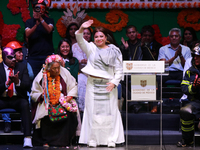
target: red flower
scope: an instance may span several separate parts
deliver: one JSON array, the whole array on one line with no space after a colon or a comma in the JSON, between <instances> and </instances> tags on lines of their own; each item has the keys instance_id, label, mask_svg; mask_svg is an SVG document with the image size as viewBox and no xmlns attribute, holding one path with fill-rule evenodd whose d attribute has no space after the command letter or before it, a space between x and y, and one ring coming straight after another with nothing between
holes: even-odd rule
<instances>
[{"instance_id":1,"label":"red flower","mask_svg":"<svg viewBox=\"0 0 200 150\"><path fill-rule=\"evenodd\" d=\"M10 10L14 15L20 13L21 11L21 16L24 22L26 22L27 19L31 18L30 15L30 11L28 10L28 6L26 2L26 0L9 0L9 3L7 4L7 8L10 9Z\"/></svg>"},{"instance_id":2,"label":"red flower","mask_svg":"<svg viewBox=\"0 0 200 150\"><path fill-rule=\"evenodd\" d=\"M57 111L54 109L52 109L52 112L55 114Z\"/></svg>"},{"instance_id":3,"label":"red flower","mask_svg":"<svg viewBox=\"0 0 200 150\"><path fill-rule=\"evenodd\" d=\"M59 108L59 112L62 113L63 113L63 109L61 108Z\"/></svg>"}]
</instances>

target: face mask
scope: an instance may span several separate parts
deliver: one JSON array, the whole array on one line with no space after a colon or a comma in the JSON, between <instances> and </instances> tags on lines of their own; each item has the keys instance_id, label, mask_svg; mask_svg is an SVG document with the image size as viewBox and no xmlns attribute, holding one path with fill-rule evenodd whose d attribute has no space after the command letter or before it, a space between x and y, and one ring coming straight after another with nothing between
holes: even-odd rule
<instances>
[{"instance_id":1,"label":"face mask","mask_svg":"<svg viewBox=\"0 0 200 150\"><path fill-rule=\"evenodd\" d=\"M34 11L36 12L45 13L45 6L35 6Z\"/></svg>"},{"instance_id":2,"label":"face mask","mask_svg":"<svg viewBox=\"0 0 200 150\"><path fill-rule=\"evenodd\" d=\"M13 55L15 56L11 55L7 55L6 57L10 60L12 60L17 56Z\"/></svg>"}]
</instances>

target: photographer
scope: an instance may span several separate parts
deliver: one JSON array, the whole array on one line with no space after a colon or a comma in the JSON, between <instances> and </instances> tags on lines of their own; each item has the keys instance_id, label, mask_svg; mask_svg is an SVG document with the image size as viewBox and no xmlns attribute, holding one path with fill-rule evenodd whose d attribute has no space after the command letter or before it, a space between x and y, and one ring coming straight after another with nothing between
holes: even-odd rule
<instances>
[{"instance_id":1,"label":"photographer","mask_svg":"<svg viewBox=\"0 0 200 150\"><path fill-rule=\"evenodd\" d=\"M34 76L36 76L42 67L42 66L45 62L46 57L51 54L54 53L53 43L52 38L54 26L54 22L53 19L52 19L47 16L47 13L46 8L51 5L50 4L40 0L34 0L32 1L33 7L33 17L25 22L25 32L27 39L28 37L29 48L29 52L28 61L30 64L33 70L34 74Z\"/></svg>"}]
</instances>

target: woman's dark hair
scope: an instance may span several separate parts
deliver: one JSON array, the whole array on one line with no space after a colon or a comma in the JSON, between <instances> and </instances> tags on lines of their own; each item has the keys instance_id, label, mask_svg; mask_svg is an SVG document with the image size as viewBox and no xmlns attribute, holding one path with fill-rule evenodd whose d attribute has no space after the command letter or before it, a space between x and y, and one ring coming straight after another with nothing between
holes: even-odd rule
<instances>
[{"instance_id":1,"label":"woman's dark hair","mask_svg":"<svg viewBox=\"0 0 200 150\"><path fill-rule=\"evenodd\" d=\"M77 24L76 23L72 23L67 27L66 34L66 39L67 39L72 43L70 36L69 31L72 25L73 27L74 25L78 28L77 29L79 28Z\"/></svg>"},{"instance_id":2,"label":"woman's dark hair","mask_svg":"<svg viewBox=\"0 0 200 150\"><path fill-rule=\"evenodd\" d=\"M192 35L193 39L193 41L196 41L197 40L197 36L195 30L191 27L188 27L184 28L184 31L182 36L183 42L185 40L184 37L185 30L186 31L190 31Z\"/></svg>"},{"instance_id":3,"label":"woman's dark hair","mask_svg":"<svg viewBox=\"0 0 200 150\"><path fill-rule=\"evenodd\" d=\"M75 60L73 56L72 47L71 42L67 39L65 38L61 40L60 41L58 45L57 54L59 54L62 58L63 56L60 51L60 46L61 46L63 42L67 42L69 44L70 48L70 50L67 56L67 57L69 60L69 64L72 65L75 63Z\"/></svg>"},{"instance_id":4,"label":"woman's dark hair","mask_svg":"<svg viewBox=\"0 0 200 150\"><path fill-rule=\"evenodd\" d=\"M192 49L195 44L194 45L195 41L199 40L197 38L197 36L195 30L191 27L188 27L184 28L184 29L182 37L182 42L180 43L183 43L185 39L184 36L185 31L190 31L192 35L193 39L192 41L187 43L187 45L192 51Z\"/></svg>"},{"instance_id":5,"label":"woman's dark hair","mask_svg":"<svg viewBox=\"0 0 200 150\"><path fill-rule=\"evenodd\" d=\"M91 42L92 40L92 31L90 27L88 28L86 28L83 30L88 29L91 35L90 40L87 42Z\"/></svg>"},{"instance_id":6,"label":"woman's dark hair","mask_svg":"<svg viewBox=\"0 0 200 150\"><path fill-rule=\"evenodd\" d=\"M114 37L112 31L109 30L103 27L96 27L93 32L93 34L94 36L96 32L101 32L107 37L107 41L106 44L115 44L113 45L118 46Z\"/></svg>"}]
</instances>

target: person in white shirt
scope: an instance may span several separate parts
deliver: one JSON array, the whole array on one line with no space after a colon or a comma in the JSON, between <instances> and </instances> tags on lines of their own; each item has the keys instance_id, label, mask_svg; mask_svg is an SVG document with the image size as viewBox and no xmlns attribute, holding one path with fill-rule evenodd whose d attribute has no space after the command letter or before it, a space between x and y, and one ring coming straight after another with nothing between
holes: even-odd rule
<instances>
[{"instance_id":1,"label":"person in white shirt","mask_svg":"<svg viewBox=\"0 0 200 150\"><path fill-rule=\"evenodd\" d=\"M163 76L163 84L168 80L178 80L182 81L183 67L184 69L185 62L187 59L191 57L191 53L189 47L180 44L181 36L181 30L177 28L172 28L169 32L169 34L170 44L164 46L160 48L159 53L158 60L164 60L165 62L165 63L169 64L169 75L167 76Z\"/></svg>"}]
</instances>

